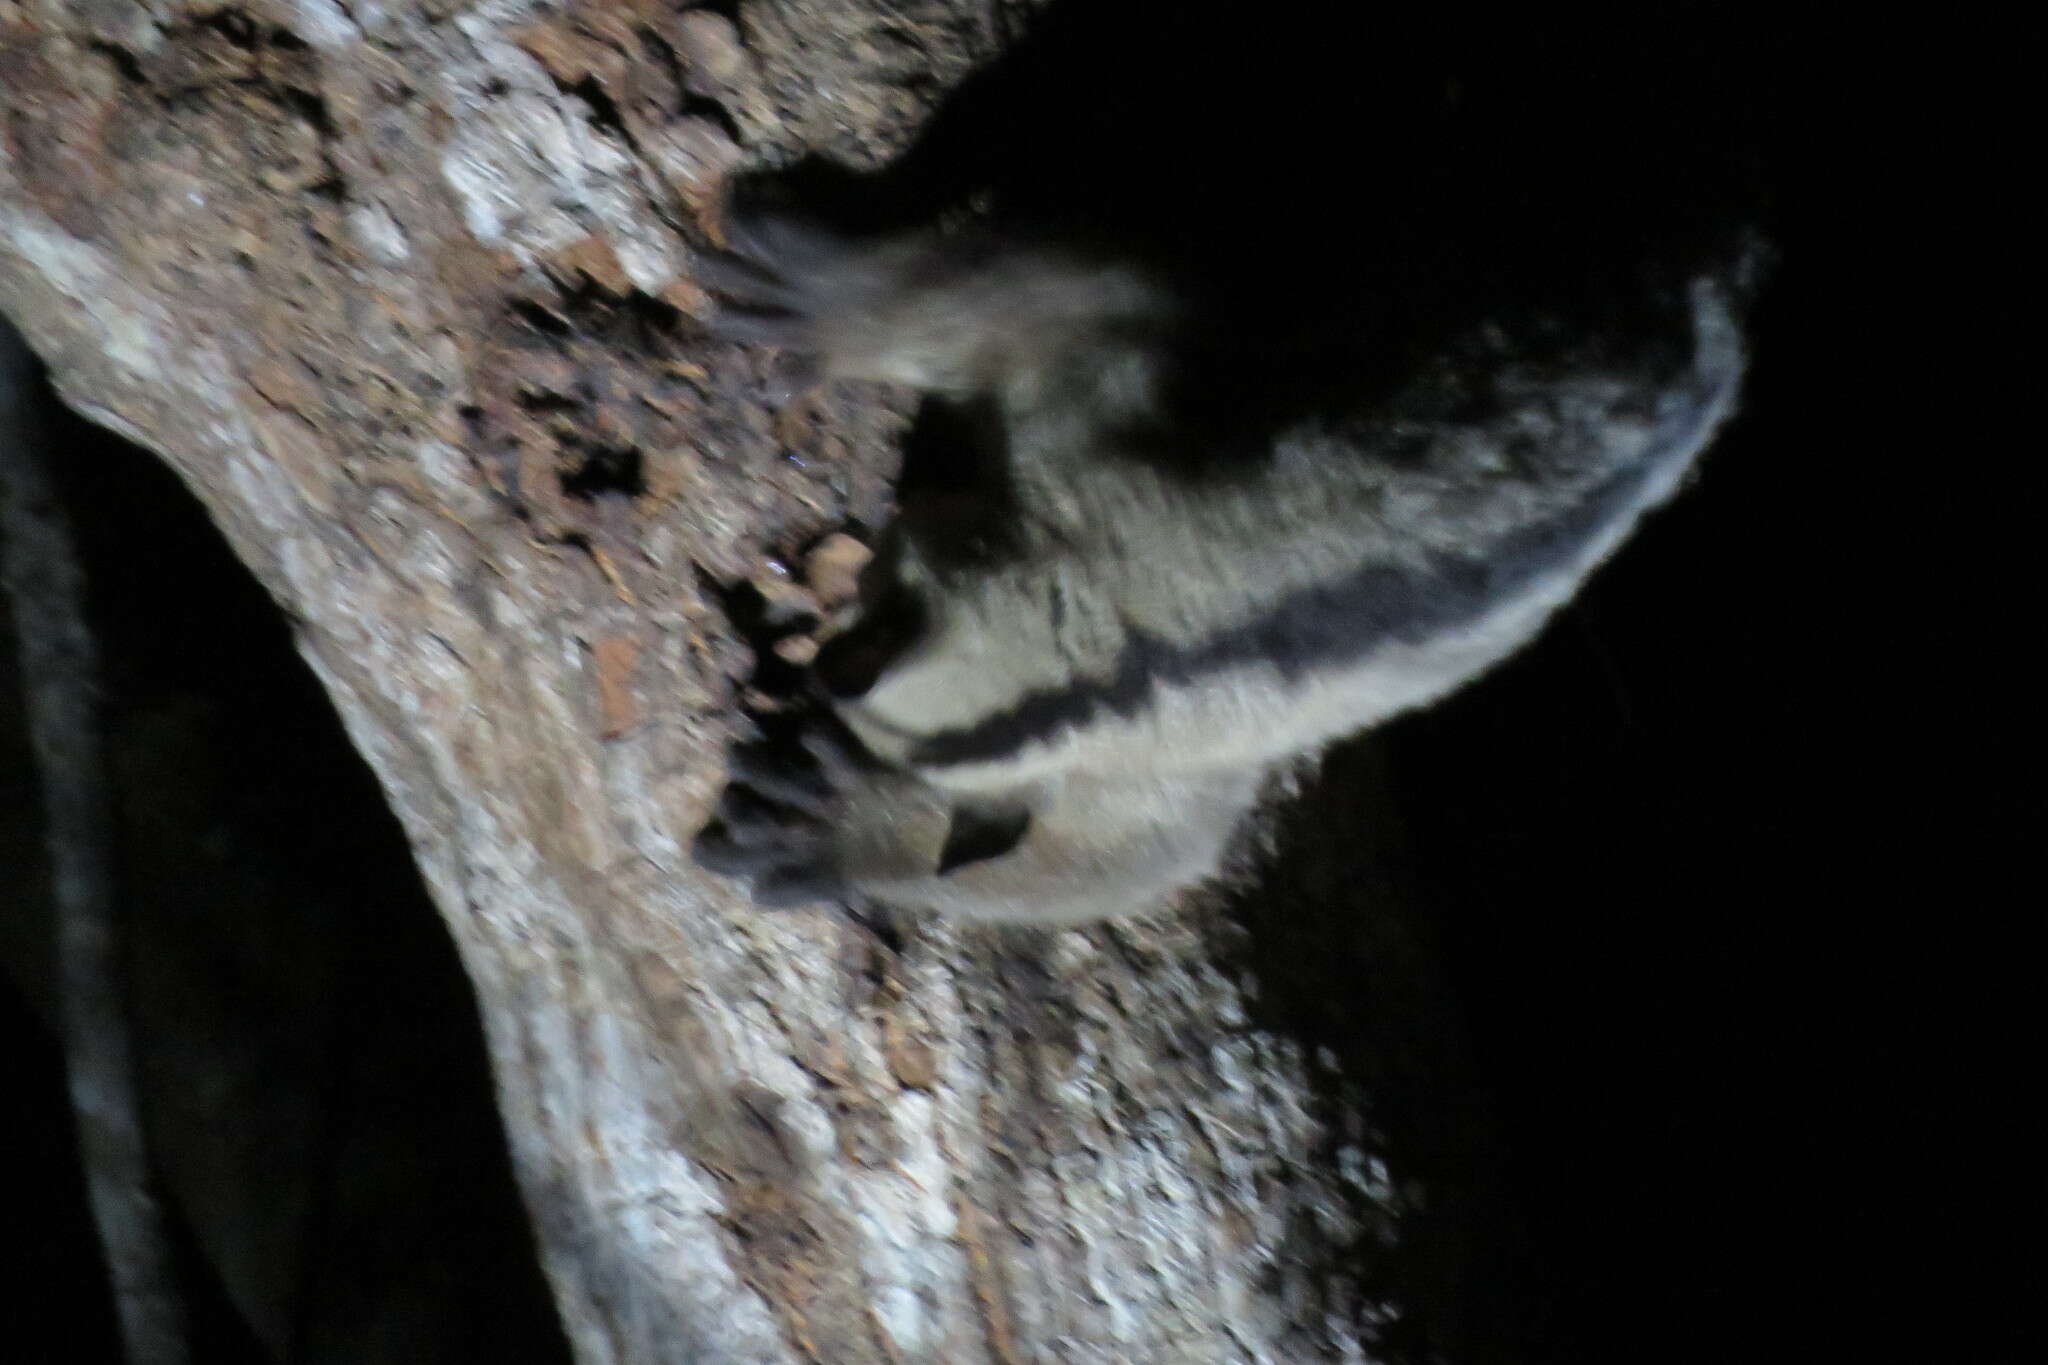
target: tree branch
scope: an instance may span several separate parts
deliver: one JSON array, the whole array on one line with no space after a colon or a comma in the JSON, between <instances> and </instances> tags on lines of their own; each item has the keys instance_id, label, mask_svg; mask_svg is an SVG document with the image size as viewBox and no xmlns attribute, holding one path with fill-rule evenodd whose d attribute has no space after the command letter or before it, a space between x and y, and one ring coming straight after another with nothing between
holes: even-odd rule
<instances>
[{"instance_id":1,"label":"tree branch","mask_svg":"<svg viewBox=\"0 0 2048 1365\"><path fill-rule=\"evenodd\" d=\"M28 723L42 786L57 924L56 941L63 1050L89 1195L131 1365L181 1365L187 1358L184 1312L163 1212L156 1194L135 1079L127 1004L124 940L113 873L112 816L100 719L99 660L86 614L86 587L63 508L48 475L36 361L12 325L0 317L0 575L16 627Z\"/></svg>"}]
</instances>

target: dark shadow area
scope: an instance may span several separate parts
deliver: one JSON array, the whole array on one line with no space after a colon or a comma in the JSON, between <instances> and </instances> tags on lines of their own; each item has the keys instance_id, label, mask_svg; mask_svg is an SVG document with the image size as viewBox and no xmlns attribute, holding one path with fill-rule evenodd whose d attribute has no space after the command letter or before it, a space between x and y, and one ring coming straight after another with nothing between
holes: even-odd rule
<instances>
[{"instance_id":1,"label":"dark shadow area","mask_svg":"<svg viewBox=\"0 0 2048 1365\"><path fill-rule=\"evenodd\" d=\"M380 792L294 648L284 617L229 552L201 508L158 460L65 412L47 395L55 438L54 471L78 537L106 672L105 727L119 818L119 879L145 1121L171 1215L196 1360L212 1365L412 1365L416 1362L565 1362L568 1358L507 1161L473 995ZM112 1320L71 1137L55 1031L49 910L36 800L11 657L0 671L0 830L0 949L5 955L4 1031L10 1179L20 1182L1 1240L9 1260L6 1359L74 1365L116 1359Z\"/></svg>"},{"instance_id":2,"label":"dark shadow area","mask_svg":"<svg viewBox=\"0 0 2048 1365\"><path fill-rule=\"evenodd\" d=\"M35 1365L56 1365L60 1362L118 1362L120 1358L113 1308L91 1223L59 1051L51 1037L13 989L0 984L0 1093L6 1096L6 1121L0 1127L0 1162L10 1226L0 1237L0 1275L11 1289L0 1309L0 1331L9 1343L10 1357ZM0 913L13 917L12 885L0 893ZM11 878L19 864L0 861L0 877ZM26 1343L28 1353L14 1357L15 1343ZM0 667L0 684L11 681Z\"/></svg>"},{"instance_id":3,"label":"dark shadow area","mask_svg":"<svg viewBox=\"0 0 2048 1365\"><path fill-rule=\"evenodd\" d=\"M1143 263L1186 304L1172 343L1175 422L1154 441L1159 459L1197 467L1263 457L1274 430L1312 414L1340 420L1365 410L1482 323L1505 329L1528 354L1598 336L1618 349L1667 344L1688 281L1736 256L1769 225L1768 157L1781 48L1766 25L1746 26L1740 8L1668 6L1594 16L1546 7L1398 7L1291 0L1254 7L1223 1L1078 0L1053 4L1017 46L950 95L907 153L875 175L803 164L753 192L790 198L852 232L882 232L943 221L984 223L1000 234Z\"/></svg>"}]
</instances>

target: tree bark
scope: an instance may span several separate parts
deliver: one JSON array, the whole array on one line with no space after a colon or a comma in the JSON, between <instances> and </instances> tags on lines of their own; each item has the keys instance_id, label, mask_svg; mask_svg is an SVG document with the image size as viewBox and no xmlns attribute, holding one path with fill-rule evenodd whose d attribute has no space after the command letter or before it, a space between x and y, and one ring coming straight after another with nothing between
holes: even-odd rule
<instances>
[{"instance_id":1,"label":"tree bark","mask_svg":"<svg viewBox=\"0 0 2048 1365\"><path fill-rule=\"evenodd\" d=\"M835 527L885 516L901 396L843 385L788 411L766 406L764 358L703 337L707 300L688 272L728 175L812 152L871 167L901 148L936 96L1005 38L1003 0L753 0L734 6L280 0L243 5L0 0L0 298L79 411L161 454L192 487L283 610L402 822L479 995L515 1163L578 1358L601 1363L1349 1361L1393 1350L1405 1304L1396 1251L1421 1205L1360 1096L1362 1013L1396 1006L1331 1002L1347 968L1282 959L1327 946L1245 928L1283 901L1288 924L1335 923L1373 888L1304 856L1257 893L1085 931L1033 934L754 910L732 885L698 874L685 855L715 794L751 656L722 608L748 582L773 599L804 549ZM1401 980L1413 957L1396 932L1351 928L1347 961Z\"/></svg>"}]
</instances>

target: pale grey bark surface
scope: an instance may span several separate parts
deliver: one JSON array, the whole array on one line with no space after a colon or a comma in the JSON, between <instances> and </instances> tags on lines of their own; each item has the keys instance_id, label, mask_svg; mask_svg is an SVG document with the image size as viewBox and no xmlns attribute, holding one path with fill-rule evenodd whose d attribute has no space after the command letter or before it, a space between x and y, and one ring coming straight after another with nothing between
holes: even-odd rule
<instances>
[{"instance_id":1,"label":"pale grey bark surface","mask_svg":"<svg viewBox=\"0 0 2048 1365\"><path fill-rule=\"evenodd\" d=\"M688 842L716 793L748 658L712 585L766 582L819 534L884 509L901 398L842 388L782 414L760 403L764 358L702 338L690 263L729 172L811 151L870 165L897 149L944 86L1004 40L998 5L978 0L754 0L732 7L282 0L242 6L0 0L0 297L78 410L162 454L192 487L281 606L398 815L478 991L516 1165L572 1343L591 1364L1343 1361L1369 1359L1395 1313L1383 1260L1415 1198L1335 1064L1258 993L1241 919L1212 905L1083 932L1023 936L923 922L876 930L827 913L763 914L687 861ZM1265 897L1318 895L1313 877Z\"/></svg>"}]
</instances>

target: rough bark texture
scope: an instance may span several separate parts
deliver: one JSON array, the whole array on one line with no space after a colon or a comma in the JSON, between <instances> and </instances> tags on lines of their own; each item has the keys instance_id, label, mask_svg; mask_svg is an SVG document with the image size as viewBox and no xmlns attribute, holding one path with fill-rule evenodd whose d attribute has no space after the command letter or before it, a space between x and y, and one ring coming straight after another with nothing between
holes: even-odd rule
<instances>
[{"instance_id":1,"label":"rough bark texture","mask_svg":"<svg viewBox=\"0 0 2048 1365\"><path fill-rule=\"evenodd\" d=\"M685 857L711 798L751 657L720 605L748 581L772 599L803 549L839 524L884 516L901 398L843 386L780 414L763 403L764 357L702 339L689 263L729 173L811 152L870 166L891 154L946 85L1004 40L1004 0L766 0L688 10L672 4L299 0L242 5L25 0L0 6L0 296L79 411L161 453L197 493L281 606L400 817L479 993L515 1161L578 1356L596 1362L1299 1362L1373 1357L1401 1309L1386 1258L1413 1200L1357 1100L1357 1054L1317 1041L1362 1034L1354 997L1304 1010L1260 999L1253 981L1300 973L1309 992L1351 987L1326 942L1245 934L1243 914L1212 905L1083 932L1029 935L756 911ZM1305 856L1260 899L1346 906L1376 889ZM1384 968L1393 939L1355 949Z\"/></svg>"}]
</instances>

